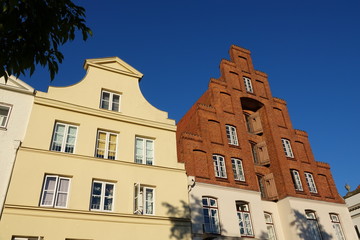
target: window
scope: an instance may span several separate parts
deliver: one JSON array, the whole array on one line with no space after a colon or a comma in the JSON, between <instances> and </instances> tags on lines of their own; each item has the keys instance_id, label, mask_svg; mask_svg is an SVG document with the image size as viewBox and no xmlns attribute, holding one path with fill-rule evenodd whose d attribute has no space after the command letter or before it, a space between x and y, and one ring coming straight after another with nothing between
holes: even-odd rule
<instances>
[{"instance_id":1,"label":"window","mask_svg":"<svg viewBox=\"0 0 360 240\"><path fill-rule=\"evenodd\" d=\"M154 157L154 140L137 137L136 136L135 151L135 162L138 163L142 164L153 165Z\"/></svg>"},{"instance_id":2,"label":"window","mask_svg":"<svg viewBox=\"0 0 360 240\"><path fill-rule=\"evenodd\" d=\"M213 155L214 168L215 172L215 176L218 177L223 178L227 178L226 170L225 165L224 157L219 155Z\"/></svg>"},{"instance_id":3,"label":"window","mask_svg":"<svg viewBox=\"0 0 360 240\"><path fill-rule=\"evenodd\" d=\"M313 193L317 193L317 191L316 186L314 181L313 176L311 173L305 172L305 176L306 182L310 192Z\"/></svg>"},{"instance_id":4,"label":"window","mask_svg":"<svg viewBox=\"0 0 360 240\"><path fill-rule=\"evenodd\" d=\"M55 125L52 142L51 146L51 150L53 151L57 151L69 153L74 153L75 144L77 133L77 126L67 124L63 123L56 123Z\"/></svg>"},{"instance_id":5,"label":"window","mask_svg":"<svg viewBox=\"0 0 360 240\"><path fill-rule=\"evenodd\" d=\"M234 145L238 146L238 140L237 136L236 127L230 125L226 125L226 133L228 141L228 142L230 145Z\"/></svg>"},{"instance_id":6,"label":"window","mask_svg":"<svg viewBox=\"0 0 360 240\"><path fill-rule=\"evenodd\" d=\"M44 180L40 206L53 207L62 208L66 208L67 206L69 192L70 182L70 178L58 176L56 175L46 175Z\"/></svg>"},{"instance_id":7,"label":"window","mask_svg":"<svg viewBox=\"0 0 360 240\"><path fill-rule=\"evenodd\" d=\"M236 207L239 224L240 232L241 236L252 236L254 235L253 232L251 220L251 217L248 203L241 201L236 201Z\"/></svg>"},{"instance_id":8,"label":"window","mask_svg":"<svg viewBox=\"0 0 360 240\"><path fill-rule=\"evenodd\" d=\"M247 92L253 93L253 89L251 79L246 77L243 77L245 85L245 88Z\"/></svg>"},{"instance_id":9,"label":"window","mask_svg":"<svg viewBox=\"0 0 360 240\"><path fill-rule=\"evenodd\" d=\"M245 181L245 177L243 169L242 162L240 159L232 158L231 159L233 172L234 174L234 179L240 181Z\"/></svg>"},{"instance_id":10,"label":"window","mask_svg":"<svg viewBox=\"0 0 360 240\"><path fill-rule=\"evenodd\" d=\"M335 235L337 240L345 240L345 236L344 236L342 228L340 222L338 214L330 213L330 218L333 226L334 232L335 230Z\"/></svg>"},{"instance_id":11,"label":"window","mask_svg":"<svg viewBox=\"0 0 360 240\"><path fill-rule=\"evenodd\" d=\"M113 183L106 182L100 181L95 181L94 179L92 186L92 190L90 208L91 210L106 211L112 211L113 209L114 188L115 188Z\"/></svg>"},{"instance_id":12,"label":"window","mask_svg":"<svg viewBox=\"0 0 360 240\"><path fill-rule=\"evenodd\" d=\"M290 141L287 139L282 139L281 138L283 147L286 157L294 158L294 157L291 146Z\"/></svg>"},{"instance_id":13,"label":"window","mask_svg":"<svg viewBox=\"0 0 360 240\"><path fill-rule=\"evenodd\" d=\"M251 113L248 112L244 112L244 114L247 130L250 133L261 135L263 132L263 130L259 111Z\"/></svg>"},{"instance_id":14,"label":"window","mask_svg":"<svg viewBox=\"0 0 360 240\"><path fill-rule=\"evenodd\" d=\"M292 177L295 189L295 190L299 191L303 191L303 189L299 173L297 170L291 170Z\"/></svg>"},{"instance_id":15,"label":"window","mask_svg":"<svg viewBox=\"0 0 360 240\"><path fill-rule=\"evenodd\" d=\"M307 220L307 228L309 232L310 235L308 236L312 236L312 239L315 240L322 240L322 238L319 229L318 223L315 212L310 210L306 210L305 212Z\"/></svg>"},{"instance_id":16,"label":"window","mask_svg":"<svg viewBox=\"0 0 360 240\"><path fill-rule=\"evenodd\" d=\"M209 233L220 234L220 226L219 221L218 210L217 199L210 197L202 197L203 214L204 222L203 228L204 232Z\"/></svg>"},{"instance_id":17,"label":"window","mask_svg":"<svg viewBox=\"0 0 360 240\"><path fill-rule=\"evenodd\" d=\"M97 136L97 141L95 157L109 159L115 159L116 157L117 134L115 133L108 132L102 131L99 130Z\"/></svg>"},{"instance_id":18,"label":"window","mask_svg":"<svg viewBox=\"0 0 360 240\"><path fill-rule=\"evenodd\" d=\"M259 164L260 164L259 157L258 155L256 143L252 142L250 142L252 154L254 163Z\"/></svg>"},{"instance_id":19,"label":"window","mask_svg":"<svg viewBox=\"0 0 360 240\"><path fill-rule=\"evenodd\" d=\"M257 175L257 179L261 195L261 198L266 198L266 195L264 183L264 177L261 175Z\"/></svg>"},{"instance_id":20,"label":"window","mask_svg":"<svg viewBox=\"0 0 360 240\"><path fill-rule=\"evenodd\" d=\"M42 240L45 238L41 237L37 237L21 236L14 236L13 235L12 240Z\"/></svg>"},{"instance_id":21,"label":"window","mask_svg":"<svg viewBox=\"0 0 360 240\"><path fill-rule=\"evenodd\" d=\"M134 205L135 207L134 212L135 214L146 215L154 215L155 213L155 188L151 187L143 186L139 183L134 184Z\"/></svg>"},{"instance_id":22,"label":"window","mask_svg":"<svg viewBox=\"0 0 360 240\"><path fill-rule=\"evenodd\" d=\"M101 99L100 108L118 112L120 111L120 103L121 95L106 91L103 90L101 95Z\"/></svg>"},{"instance_id":23,"label":"window","mask_svg":"<svg viewBox=\"0 0 360 240\"><path fill-rule=\"evenodd\" d=\"M278 239L276 237L275 230L273 222L272 215L269 213L264 213L265 220L267 228L268 236L267 240L274 240Z\"/></svg>"},{"instance_id":24,"label":"window","mask_svg":"<svg viewBox=\"0 0 360 240\"><path fill-rule=\"evenodd\" d=\"M11 107L6 105L0 104L0 128L6 128L10 113L11 109Z\"/></svg>"}]
</instances>

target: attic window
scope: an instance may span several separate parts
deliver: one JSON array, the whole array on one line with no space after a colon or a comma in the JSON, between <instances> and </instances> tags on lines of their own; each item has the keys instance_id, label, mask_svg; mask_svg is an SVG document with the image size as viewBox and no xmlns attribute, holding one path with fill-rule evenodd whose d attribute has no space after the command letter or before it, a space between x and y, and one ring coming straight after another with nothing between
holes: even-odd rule
<instances>
[{"instance_id":1,"label":"attic window","mask_svg":"<svg viewBox=\"0 0 360 240\"><path fill-rule=\"evenodd\" d=\"M122 95L111 92L103 90L101 94L101 97L100 108L118 112L120 111L120 104L121 96Z\"/></svg>"}]
</instances>

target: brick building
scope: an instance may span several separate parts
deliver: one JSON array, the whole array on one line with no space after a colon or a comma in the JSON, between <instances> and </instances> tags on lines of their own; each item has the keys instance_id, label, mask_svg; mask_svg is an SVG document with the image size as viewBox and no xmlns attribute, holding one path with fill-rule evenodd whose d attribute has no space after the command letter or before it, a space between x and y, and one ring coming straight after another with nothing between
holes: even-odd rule
<instances>
[{"instance_id":1,"label":"brick building","mask_svg":"<svg viewBox=\"0 0 360 240\"><path fill-rule=\"evenodd\" d=\"M190 181L189 194L194 239L244 239L248 238L257 239L355 239L355 233L350 224L351 220L343 200L338 193L328 164L315 161L306 132L294 129L290 120L285 101L272 96L266 74L254 69L249 51L236 46L230 46L230 61L222 60L220 64L221 76L217 79L211 79L207 90L178 123L177 140L179 161L184 163Z\"/></svg>"}]
</instances>

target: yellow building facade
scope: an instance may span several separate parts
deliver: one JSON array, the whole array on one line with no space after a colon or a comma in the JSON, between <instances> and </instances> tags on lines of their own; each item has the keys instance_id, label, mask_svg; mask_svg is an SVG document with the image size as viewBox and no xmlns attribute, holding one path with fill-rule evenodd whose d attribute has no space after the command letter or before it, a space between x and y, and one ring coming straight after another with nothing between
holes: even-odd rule
<instances>
[{"instance_id":1,"label":"yellow building facade","mask_svg":"<svg viewBox=\"0 0 360 240\"><path fill-rule=\"evenodd\" d=\"M175 121L168 118L168 114L157 109L148 103L141 93L139 86L142 74L119 58L89 59L84 64L87 73L83 80L74 85L66 87L50 87L47 92L37 92L24 141L18 151L6 200L0 223L0 239L5 240L30 239L72 240L165 239L190 239L190 221L188 213L187 179L183 164L177 162Z\"/></svg>"}]
</instances>

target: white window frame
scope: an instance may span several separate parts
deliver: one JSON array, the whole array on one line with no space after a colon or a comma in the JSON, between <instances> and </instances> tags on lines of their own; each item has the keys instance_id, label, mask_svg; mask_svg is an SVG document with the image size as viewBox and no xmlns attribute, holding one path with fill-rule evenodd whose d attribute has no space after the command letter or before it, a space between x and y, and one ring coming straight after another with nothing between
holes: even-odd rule
<instances>
[{"instance_id":1,"label":"white window frame","mask_svg":"<svg viewBox=\"0 0 360 240\"><path fill-rule=\"evenodd\" d=\"M117 154L118 138L118 134L113 132L110 132L102 130L98 130L97 135L96 144L95 157L106 159L109 159L113 160L117 159ZM100 133L104 133L105 135L104 149L100 149L99 146L99 144L101 140L99 137L100 135ZM111 144L110 139L111 135L116 136L116 140L114 144L115 144L115 151L111 151L110 148ZM115 157L111 158L109 153L112 153L110 152L114 152L114 156ZM99 151L103 151L104 153L103 155L99 154Z\"/></svg>"},{"instance_id":2,"label":"white window frame","mask_svg":"<svg viewBox=\"0 0 360 240\"><path fill-rule=\"evenodd\" d=\"M90 210L93 211L99 211L112 212L114 211L114 207L115 189L115 183L111 182L102 181L98 180L93 180L92 183L91 193L90 206ZM101 184L101 190L100 194L94 194L94 184L96 183ZM96 205L99 205L99 208L96 208L92 205L95 205L93 202L93 198L96 197L100 198L100 203ZM106 190L107 185L112 186L112 191L111 195L107 195ZM110 210L106 207L105 202L106 199L111 199Z\"/></svg>"},{"instance_id":3,"label":"white window frame","mask_svg":"<svg viewBox=\"0 0 360 240\"><path fill-rule=\"evenodd\" d=\"M245 77L243 77L244 82L246 91L252 93L253 93L253 88L251 78Z\"/></svg>"},{"instance_id":4,"label":"white window frame","mask_svg":"<svg viewBox=\"0 0 360 240\"><path fill-rule=\"evenodd\" d=\"M136 137L135 140L135 160L134 158L135 163L150 165L154 165L154 160L155 152L154 154L155 148L155 141L152 139L140 137ZM142 141L141 148L142 149L138 149L137 147L138 141L142 140L140 141ZM152 149L148 149L151 147L152 147Z\"/></svg>"},{"instance_id":5,"label":"white window frame","mask_svg":"<svg viewBox=\"0 0 360 240\"><path fill-rule=\"evenodd\" d=\"M202 199L203 220L204 221L203 226L203 231L206 233L220 234L220 225L218 209L217 200L216 198L205 196L203 196Z\"/></svg>"},{"instance_id":6,"label":"white window frame","mask_svg":"<svg viewBox=\"0 0 360 240\"><path fill-rule=\"evenodd\" d=\"M303 188L300 176L299 171L298 171L294 169L292 169L291 172L294 183L295 190L299 191L303 191Z\"/></svg>"},{"instance_id":7,"label":"white window frame","mask_svg":"<svg viewBox=\"0 0 360 240\"><path fill-rule=\"evenodd\" d=\"M45 175L42 192L40 202L40 206L45 207L63 208L67 208L69 199L70 188L71 184L71 178L67 177L64 177L56 175ZM51 178L55 178L55 180L54 189L47 189L47 180ZM65 191L61 191L60 188L60 184L62 180L67 180L68 182L68 189ZM65 194L66 195L65 206L59 205L58 202L59 196L60 194L64 195ZM52 194L51 203L47 204L45 203L45 199L47 196L47 194Z\"/></svg>"},{"instance_id":8,"label":"white window frame","mask_svg":"<svg viewBox=\"0 0 360 240\"><path fill-rule=\"evenodd\" d=\"M293 158L294 158L294 156L291 145L290 140L283 138L281 139L284 152L286 156L286 157Z\"/></svg>"},{"instance_id":9,"label":"white window frame","mask_svg":"<svg viewBox=\"0 0 360 240\"><path fill-rule=\"evenodd\" d=\"M266 239L271 240L277 240L275 228L273 221L272 214L270 213L264 212L264 216L267 229L268 234L268 238Z\"/></svg>"},{"instance_id":10,"label":"white window frame","mask_svg":"<svg viewBox=\"0 0 360 240\"><path fill-rule=\"evenodd\" d=\"M139 183L135 183L134 186L134 214L143 215L155 215L155 202L156 204L155 197L155 188L153 187L146 186L142 185ZM147 191L152 191L152 199L150 199L146 196ZM149 203L151 204L146 204Z\"/></svg>"},{"instance_id":11,"label":"white window frame","mask_svg":"<svg viewBox=\"0 0 360 240\"><path fill-rule=\"evenodd\" d=\"M9 120L10 115L12 108L12 106L11 105L3 104L0 103L0 108L1 108L6 110L7 108L7 114L5 115L0 115L0 128L6 128Z\"/></svg>"},{"instance_id":12,"label":"white window frame","mask_svg":"<svg viewBox=\"0 0 360 240\"><path fill-rule=\"evenodd\" d=\"M245 176L243 168L242 161L241 159L233 158L231 158L233 173L234 175L234 179L238 181L242 181L245 182Z\"/></svg>"},{"instance_id":13,"label":"white window frame","mask_svg":"<svg viewBox=\"0 0 360 240\"><path fill-rule=\"evenodd\" d=\"M329 213L330 217L335 234L335 235L337 239L335 240L345 240L345 236L343 232L339 217L339 215L335 213Z\"/></svg>"},{"instance_id":14,"label":"white window frame","mask_svg":"<svg viewBox=\"0 0 360 240\"><path fill-rule=\"evenodd\" d=\"M103 90L101 91L100 108L103 109L109 110L111 111L120 112L121 98L121 94L116 93L105 90ZM104 100L104 93L105 93L109 94L109 98L108 105L106 108L103 104L106 100ZM114 96L118 96L119 98L118 109L114 108Z\"/></svg>"},{"instance_id":15,"label":"white window frame","mask_svg":"<svg viewBox=\"0 0 360 240\"><path fill-rule=\"evenodd\" d=\"M309 210L305 210L305 215L307 219L307 228L310 235L314 237L312 238L315 240L322 240L321 233L319 227L318 222L315 211Z\"/></svg>"},{"instance_id":16,"label":"white window frame","mask_svg":"<svg viewBox=\"0 0 360 240\"><path fill-rule=\"evenodd\" d=\"M224 157L220 155L214 154L213 157L214 168L215 176L221 178L227 178L226 169L225 161Z\"/></svg>"},{"instance_id":17,"label":"white window frame","mask_svg":"<svg viewBox=\"0 0 360 240\"><path fill-rule=\"evenodd\" d=\"M312 174L308 172L303 173L305 174L305 176L306 182L310 192L313 193L318 193L314 179Z\"/></svg>"},{"instance_id":18,"label":"white window frame","mask_svg":"<svg viewBox=\"0 0 360 240\"><path fill-rule=\"evenodd\" d=\"M78 131L78 126L61 122L56 122L54 127L51 145L51 151L55 151L69 153L75 153L75 149ZM74 138L74 142L72 147L72 151L68 151L67 148L70 144L68 141L71 136L70 134L70 130L71 128L75 128L76 130ZM60 133L56 131L58 126L60 126L60 125L64 126L64 131L61 133ZM62 138L61 142L56 142L56 137L59 133L60 136L62 133ZM60 145L60 149L57 149L56 143Z\"/></svg>"},{"instance_id":19,"label":"white window frame","mask_svg":"<svg viewBox=\"0 0 360 240\"><path fill-rule=\"evenodd\" d=\"M236 207L239 224L240 235L243 237L244 236L253 237L254 235L254 233L252 225L251 215L249 207L249 204L245 202L237 201L236 203Z\"/></svg>"},{"instance_id":20,"label":"white window frame","mask_svg":"<svg viewBox=\"0 0 360 240\"><path fill-rule=\"evenodd\" d=\"M226 133L228 141L228 144L237 146L239 145L238 142L236 127L231 125L226 125Z\"/></svg>"}]
</instances>

